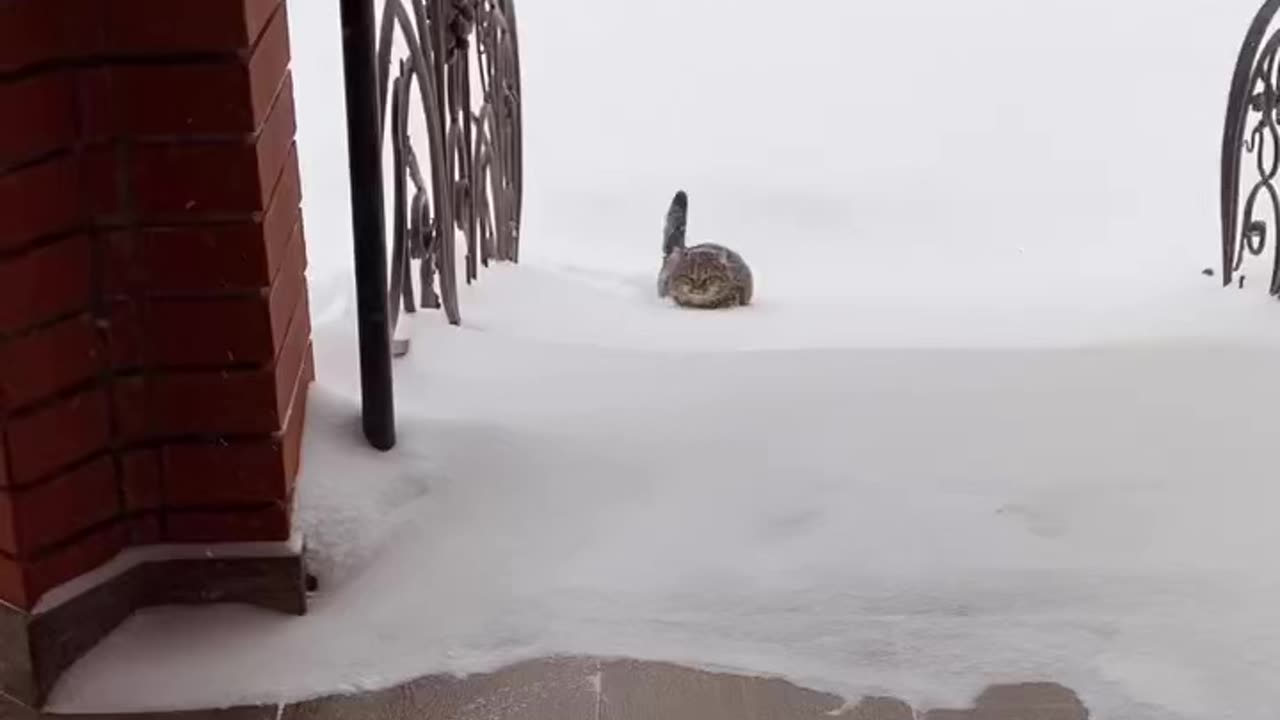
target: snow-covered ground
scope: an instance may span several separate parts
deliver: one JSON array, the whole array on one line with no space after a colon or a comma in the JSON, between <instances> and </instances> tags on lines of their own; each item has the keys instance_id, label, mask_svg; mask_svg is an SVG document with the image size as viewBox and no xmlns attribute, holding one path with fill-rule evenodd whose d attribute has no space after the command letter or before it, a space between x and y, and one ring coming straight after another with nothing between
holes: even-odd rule
<instances>
[{"instance_id":1,"label":"snow-covered ground","mask_svg":"<svg viewBox=\"0 0 1280 720\"><path fill-rule=\"evenodd\" d=\"M71 671L54 699L57 710L153 709L281 700L390 684L433 671L480 671L532 656L561 653L623 655L774 674L849 697L886 692L926 706L962 706L988 683L1046 679L1074 687L1102 720L1250 720L1280 716L1280 490L1273 447L1280 394L1280 309L1263 295L1263 261L1248 292L1225 291L1199 272L1216 261L1216 160L1227 81L1256 0L799 0L783 5L756 0L561 0L521 4L529 169L524 265L493 269L463 295L464 328L452 329L430 314L414 320L415 352L397 365L401 446L380 456L359 440L336 8L308 0L292 6L319 370L298 511L323 588L309 617L289 620L242 607L143 611ZM653 298L663 211L677 186L691 191L691 235L735 245L756 268L759 302L725 314L679 312Z\"/></svg>"}]
</instances>

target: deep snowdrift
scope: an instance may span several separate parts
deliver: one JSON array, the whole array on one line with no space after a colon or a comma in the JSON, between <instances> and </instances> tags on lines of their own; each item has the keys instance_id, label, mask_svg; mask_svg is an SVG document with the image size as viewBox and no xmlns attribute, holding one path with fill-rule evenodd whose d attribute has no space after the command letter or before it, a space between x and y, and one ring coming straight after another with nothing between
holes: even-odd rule
<instances>
[{"instance_id":1,"label":"deep snowdrift","mask_svg":"<svg viewBox=\"0 0 1280 720\"><path fill-rule=\"evenodd\" d=\"M321 330L319 351L326 382L316 391L299 515L325 588L309 617L292 621L245 609L157 609L141 614L73 670L57 698L59 709L146 707L271 700L389 684L429 671L477 671L543 653L591 653L674 660L785 676L851 696L889 691L925 705L963 704L988 683L1047 678L1076 687L1102 718L1183 717L1147 707L1167 704L1190 718L1254 717L1277 702L1280 651L1280 573L1270 559L1279 539L1271 414L1280 399L1276 350L1180 341L1074 349L854 349L689 353L581 346L515 338L496 323L530 301L562 312L575 301L588 308L564 321L593 322L590 308L613 310L600 291L546 271L524 269L496 272L470 305L477 318L469 329L451 330L424 319L414 355L399 367L401 448L384 457L362 447L355 431L354 368L344 324ZM674 317L727 336L748 312ZM638 300L622 325L663 317Z\"/></svg>"}]
</instances>

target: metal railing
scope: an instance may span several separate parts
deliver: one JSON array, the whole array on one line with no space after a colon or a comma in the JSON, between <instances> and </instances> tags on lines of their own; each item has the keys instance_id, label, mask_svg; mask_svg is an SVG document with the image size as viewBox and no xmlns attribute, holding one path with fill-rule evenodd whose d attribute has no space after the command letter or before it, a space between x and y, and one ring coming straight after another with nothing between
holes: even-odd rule
<instances>
[{"instance_id":1,"label":"metal railing","mask_svg":"<svg viewBox=\"0 0 1280 720\"><path fill-rule=\"evenodd\" d=\"M1280 222L1280 192L1277 188L1277 177L1280 173L1280 129L1278 125L1280 70L1277 59L1280 54L1280 31L1271 27L1280 8L1280 0L1266 0L1252 22L1238 58L1230 90L1223 143L1221 187L1222 273L1224 286L1243 285L1243 267L1248 256L1262 256L1274 240L1276 224ZM1269 287L1272 295L1280 295L1280 252L1274 258ZM1244 193L1246 166L1248 174L1248 191Z\"/></svg>"},{"instance_id":2,"label":"metal railing","mask_svg":"<svg viewBox=\"0 0 1280 720\"><path fill-rule=\"evenodd\" d=\"M517 31L513 0L386 0L378 25L372 0L341 0L355 247L364 431L372 446L386 450L395 445L392 360L409 352L409 341L393 339L402 314L423 308L442 309L451 324L460 324L457 249L460 235L466 250L462 271L468 284L492 261L518 262L523 191L521 92ZM382 158L389 139L392 156L391 245L388 253ZM425 139L424 155L414 148L414 139ZM404 57L395 62L397 39Z\"/></svg>"}]
</instances>

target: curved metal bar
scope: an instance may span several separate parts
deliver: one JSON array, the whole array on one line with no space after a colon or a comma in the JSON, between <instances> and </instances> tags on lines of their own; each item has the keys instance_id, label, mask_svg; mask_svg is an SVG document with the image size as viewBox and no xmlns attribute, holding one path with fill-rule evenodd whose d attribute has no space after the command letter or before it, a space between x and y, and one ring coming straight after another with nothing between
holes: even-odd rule
<instances>
[{"instance_id":1,"label":"curved metal bar","mask_svg":"<svg viewBox=\"0 0 1280 720\"><path fill-rule=\"evenodd\" d=\"M481 17L481 41L478 49L481 60L484 103L478 121L480 135L488 134L488 141L491 149L489 178L496 236L495 257L500 260L516 262L518 258L520 208L522 200L518 159L520 153L519 78L511 16L512 7L509 1L489 0L488 12Z\"/></svg>"},{"instance_id":2,"label":"curved metal bar","mask_svg":"<svg viewBox=\"0 0 1280 720\"><path fill-rule=\"evenodd\" d=\"M1280 136L1275 135L1277 103L1275 76L1277 53L1280 49L1280 34L1273 33L1268 40L1267 34L1280 8L1280 0L1266 0L1252 22L1238 57L1230 91L1223 138L1221 190L1222 263L1224 286L1231 286L1247 251L1251 252L1260 226L1265 236L1265 223L1253 216L1254 201L1263 187L1272 194L1280 159L1268 167L1261 158L1265 144L1264 132L1272 135L1272 153L1280 152ZM1261 178L1250 194L1243 217L1240 208L1243 155L1258 152L1258 167ZM1253 131L1249 131L1249 118L1256 114L1260 116ZM1280 275L1273 275L1271 286L1274 292L1280 285Z\"/></svg>"},{"instance_id":3,"label":"curved metal bar","mask_svg":"<svg viewBox=\"0 0 1280 720\"><path fill-rule=\"evenodd\" d=\"M393 337L399 321L401 303L407 288L412 286L409 263L409 234L411 230L407 182L407 171L405 155L409 142L408 131L408 99L411 76L407 64L402 61L400 74L394 84L392 95L393 205L393 238L388 298L389 316L387 332ZM393 338L393 355L399 356L408 353L408 343L397 345Z\"/></svg>"},{"instance_id":4,"label":"curved metal bar","mask_svg":"<svg viewBox=\"0 0 1280 720\"><path fill-rule=\"evenodd\" d=\"M483 210L479 215L479 248L482 266L487 267L496 254L495 237L492 215L488 209L492 204L489 198L489 186L492 181L492 149L488 134L482 131L478 133L474 153L473 166L475 173L473 180L477 197L477 206ZM475 118L476 125L482 129L488 121L490 109L486 105Z\"/></svg>"},{"instance_id":5,"label":"curved metal bar","mask_svg":"<svg viewBox=\"0 0 1280 720\"><path fill-rule=\"evenodd\" d=\"M466 270L466 280L469 285L474 277L474 208L470 208L469 169L470 162L468 148L463 128L454 123L450 128L447 146L453 167L458 168L453 179L454 186L455 218L466 219L466 224L461 228L465 236L467 245Z\"/></svg>"},{"instance_id":6,"label":"curved metal bar","mask_svg":"<svg viewBox=\"0 0 1280 720\"><path fill-rule=\"evenodd\" d=\"M511 166L512 198L513 204L511 220L515 237L515 245L512 260L519 262L519 229L522 223L523 199L523 140L522 75L520 66L519 35L514 0L502 0L504 15L507 20L507 33L510 45L509 75L512 85L513 103L511 108L513 115L512 130Z\"/></svg>"},{"instance_id":7,"label":"curved metal bar","mask_svg":"<svg viewBox=\"0 0 1280 720\"><path fill-rule=\"evenodd\" d=\"M510 74L515 100L513 110L515 114L513 127L514 145L512 160L513 168L512 177L515 196L514 218L518 228L522 217L523 201L523 137L522 104L520 100L523 96L520 62L518 22L515 7L515 0L501 0L511 49Z\"/></svg>"}]
</instances>

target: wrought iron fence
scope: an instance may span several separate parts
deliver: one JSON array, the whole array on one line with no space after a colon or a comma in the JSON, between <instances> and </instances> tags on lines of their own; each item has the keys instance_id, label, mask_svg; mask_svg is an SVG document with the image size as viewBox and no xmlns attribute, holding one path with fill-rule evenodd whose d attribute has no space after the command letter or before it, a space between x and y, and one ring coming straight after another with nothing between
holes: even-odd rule
<instances>
[{"instance_id":1,"label":"wrought iron fence","mask_svg":"<svg viewBox=\"0 0 1280 720\"><path fill-rule=\"evenodd\" d=\"M355 242L364 428L373 446L389 450L395 442L392 358L409 352L409 341L393 339L402 312L412 314L420 308L441 309L452 324L459 324L457 245L466 247L461 270L467 284L478 278L479 269L494 261L518 262L523 191L521 95L518 37L513 0L385 0L378 27L373 0L341 0ZM387 249L382 158L389 141L392 157L391 246Z\"/></svg>"},{"instance_id":2,"label":"wrought iron fence","mask_svg":"<svg viewBox=\"0 0 1280 720\"><path fill-rule=\"evenodd\" d=\"M1243 282L1244 263L1249 256L1262 256L1275 241L1276 226L1280 223L1280 191L1277 187L1277 177L1280 173L1280 96L1277 92L1280 81L1280 30L1271 27L1280 9L1280 0L1266 0L1253 21L1240 52L1231 86L1223 140L1221 189L1222 269L1224 287ZM1272 295L1280 295L1280 254L1273 251L1274 256L1269 287Z\"/></svg>"}]
</instances>

